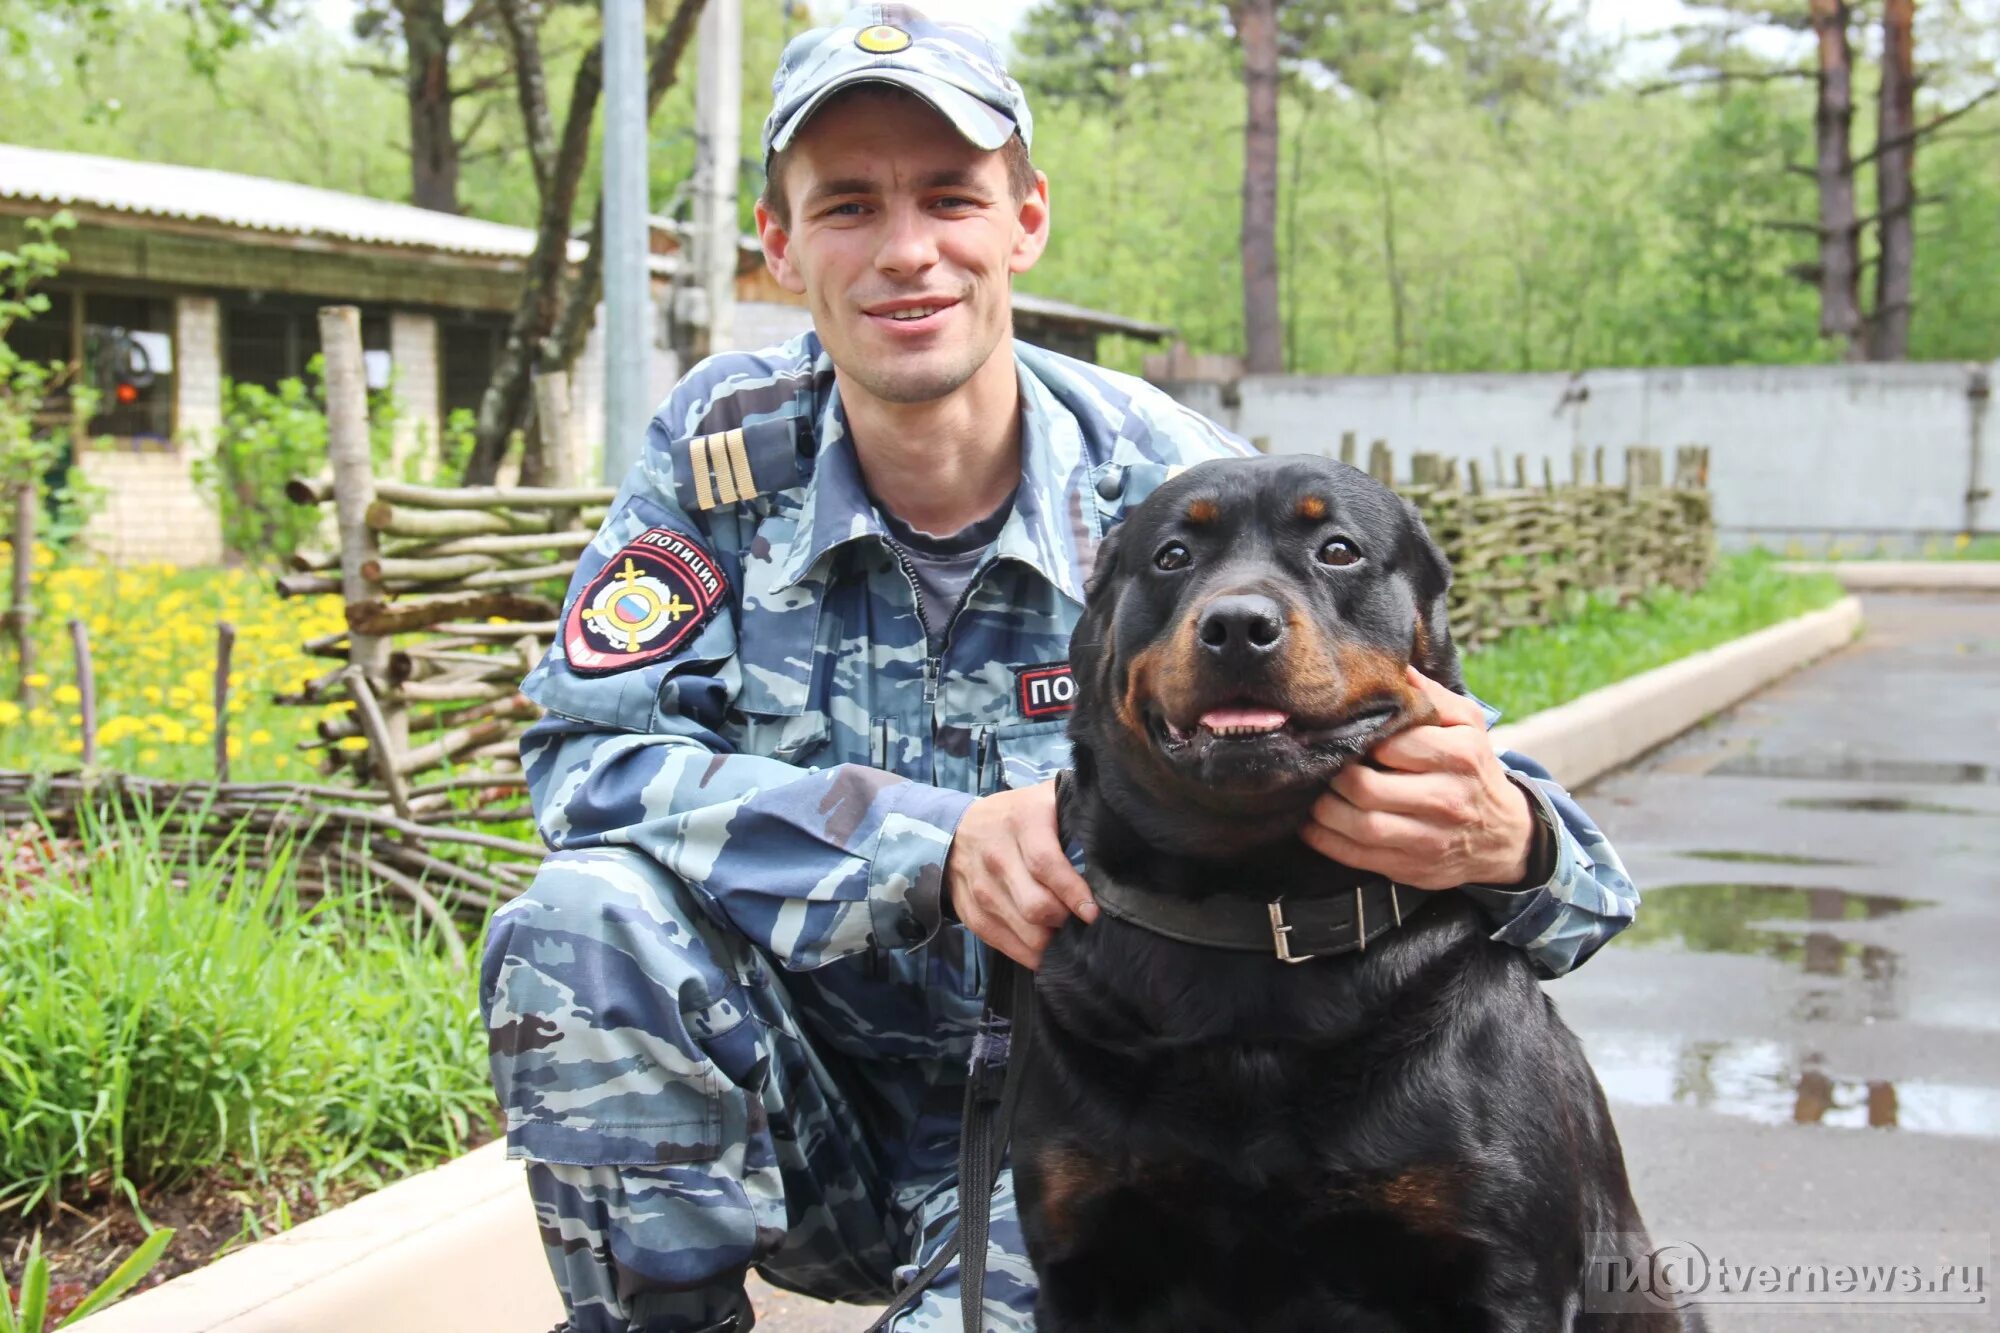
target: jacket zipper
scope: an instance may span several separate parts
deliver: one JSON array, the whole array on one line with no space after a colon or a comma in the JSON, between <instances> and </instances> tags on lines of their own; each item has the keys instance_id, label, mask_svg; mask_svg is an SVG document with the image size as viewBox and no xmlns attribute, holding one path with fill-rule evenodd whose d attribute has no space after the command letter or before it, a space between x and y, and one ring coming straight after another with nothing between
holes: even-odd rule
<instances>
[{"instance_id":1,"label":"jacket zipper","mask_svg":"<svg viewBox=\"0 0 2000 1333\"><path fill-rule=\"evenodd\" d=\"M925 637L926 654L923 670L923 698L926 727L935 727L935 710L939 689L942 659L948 648L957 620L968 602L971 592L993 562L991 551L975 569L965 584L946 621L937 644L932 644L923 612L924 602L920 581L910 560L900 544L889 538L889 544L910 586L917 616ZM975 775L975 784L983 774L984 755L982 749ZM936 776L935 749L933 745L932 777Z\"/></svg>"}]
</instances>

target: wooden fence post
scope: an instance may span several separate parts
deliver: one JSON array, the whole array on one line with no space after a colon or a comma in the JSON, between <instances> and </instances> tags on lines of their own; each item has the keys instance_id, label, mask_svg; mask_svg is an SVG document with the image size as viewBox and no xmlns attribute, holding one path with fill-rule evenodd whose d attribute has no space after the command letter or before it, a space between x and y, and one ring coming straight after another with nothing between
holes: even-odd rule
<instances>
[{"instance_id":1,"label":"wooden fence post","mask_svg":"<svg viewBox=\"0 0 2000 1333\"><path fill-rule=\"evenodd\" d=\"M348 607L381 598L381 588L363 569L377 558L376 534L366 521L375 493L367 411L366 382L358 308L332 305L319 310L319 327L325 367L329 450L340 547L341 593ZM391 645L389 637L350 632L348 661L364 674L379 695L387 683ZM372 756L376 769L393 768L408 736L407 715L400 705L384 709L383 733L397 752Z\"/></svg>"},{"instance_id":2,"label":"wooden fence post","mask_svg":"<svg viewBox=\"0 0 2000 1333\"><path fill-rule=\"evenodd\" d=\"M17 664L16 700L24 709L33 703L34 692L27 679L34 669L33 623L35 619L32 579L34 538L37 514L37 487L31 479L16 485L12 513L12 589L10 605L5 620L15 644Z\"/></svg>"},{"instance_id":3,"label":"wooden fence post","mask_svg":"<svg viewBox=\"0 0 2000 1333\"><path fill-rule=\"evenodd\" d=\"M78 689L80 697L79 712L82 747L81 762L85 769L95 768L97 758L97 731L94 668L87 627L81 618L70 618L68 625L72 640Z\"/></svg>"},{"instance_id":4,"label":"wooden fence post","mask_svg":"<svg viewBox=\"0 0 2000 1333\"><path fill-rule=\"evenodd\" d=\"M234 624L220 620L217 624L217 644L215 674L213 686L214 734L214 763L217 783L229 782L228 724L229 680L235 635Z\"/></svg>"},{"instance_id":5,"label":"wooden fence post","mask_svg":"<svg viewBox=\"0 0 2000 1333\"><path fill-rule=\"evenodd\" d=\"M538 455L532 450L524 457L522 486L566 487L575 484L578 468L570 378L565 371L538 372L532 379L538 431L542 434L542 448ZM527 466L532 460L538 465L532 470Z\"/></svg>"},{"instance_id":6,"label":"wooden fence post","mask_svg":"<svg viewBox=\"0 0 2000 1333\"><path fill-rule=\"evenodd\" d=\"M1357 437L1354 431L1349 430L1342 433L1340 446L1339 459L1342 463L1352 466L1356 465L1357 457Z\"/></svg>"}]
</instances>

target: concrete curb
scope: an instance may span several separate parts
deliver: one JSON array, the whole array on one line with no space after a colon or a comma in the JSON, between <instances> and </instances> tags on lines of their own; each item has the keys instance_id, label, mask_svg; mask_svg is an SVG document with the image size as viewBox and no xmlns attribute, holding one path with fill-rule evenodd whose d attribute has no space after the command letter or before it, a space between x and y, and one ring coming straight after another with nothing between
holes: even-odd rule
<instances>
[{"instance_id":1,"label":"concrete curb","mask_svg":"<svg viewBox=\"0 0 2000 1333\"><path fill-rule=\"evenodd\" d=\"M1576 788L1634 759L1795 670L1853 640L1863 622L1860 603L1851 596L1833 605L1625 680L1493 731L1494 745L1536 758L1566 787Z\"/></svg>"},{"instance_id":2,"label":"concrete curb","mask_svg":"<svg viewBox=\"0 0 2000 1333\"><path fill-rule=\"evenodd\" d=\"M1973 560L1941 561L1863 561L1787 562L1780 567L1790 573L1833 573L1848 591L2000 591L2000 561Z\"/></svg>"},{"instance_id":3,"label":"concrete curb","mask_svg":"<svg viewBox=\"0 0 2000 1333\"><path fill-rule=\"evenodd\" d=\"M298 1333L365 1328L372 1333L429 1333L444 1328L538 1333L563 1318L533 1221L520 1164L505 1161L503 1145L495 1142L437 1169L410 1178L121 1303L75 1327L87 1333ZM1567 785L1577 786L1647 751L1779 678L1852 640L1861 625L1860 604L1852 596L1832 606L1616 684L1494 731L1495 745L1533 755Z\"/></svg>"},{"instance_id":4,"label":"concrete curb","mask_svg":"<svg viewBox=\"0 0 2000 1333\"><path fill-rule=\"evenodd\" d=\"M303 1333L366 1329L373 1333L434 1333L438 1330L508 1330L541 1333L563 1319L563 1311L537 1233L520 1163L505 1160L503 1143L494 1142L436 1169L413 1176L113 1306L73 1326L85 1333Z\"/></svg>"}]
</instances>

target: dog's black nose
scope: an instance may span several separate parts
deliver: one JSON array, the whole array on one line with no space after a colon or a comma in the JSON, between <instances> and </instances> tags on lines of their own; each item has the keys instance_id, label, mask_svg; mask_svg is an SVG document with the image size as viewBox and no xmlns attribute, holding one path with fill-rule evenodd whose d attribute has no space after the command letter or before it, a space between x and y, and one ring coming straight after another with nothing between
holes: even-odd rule
<instances>
[{"instance_id":1,"label":"dog's black nose","mask_svg":"<svg viewBox=\"0 0 2000 1333\"><path fill-rule=\"evenodd\" d=\"M1197 626L1198 637L1207 649L1226 660L1254 660L1275 650L1284 641L1285 621L1282 609L1272 598L1257 594L1233 594L1216 598L1204 608Z\"/></svg>"}]
</instances>

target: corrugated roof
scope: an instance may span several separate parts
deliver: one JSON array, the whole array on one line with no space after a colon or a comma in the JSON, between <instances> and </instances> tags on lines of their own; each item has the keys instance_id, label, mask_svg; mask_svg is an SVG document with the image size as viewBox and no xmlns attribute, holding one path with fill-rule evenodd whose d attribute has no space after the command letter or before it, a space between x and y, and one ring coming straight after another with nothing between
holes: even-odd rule
<instances>
[{"instance_id":1,"label":"corrugated roof","mask_svg":"<svg viewBox=\"0 0 2000 1333\"><path fill-rule=\"evenodd\" d=\"M287 182L222 171L0 144L0 198L103 210L296 236L496 258L525 258L533 252L534 233L529 229L437 212L402 204Z\"/></svg>"},{"instance_id":2,"label":"corrugated roof","mask_svg":"<svg viewBox=\"0 0 2000 1333\"><path fill-rule=\"evenodd\" d=\"M534 234L531 229L442 213L379 199L231 172L0 144L0 197L63 207L78 207L300 237L490 258L523 259L533 252ZM1171 328L1016 291L1013 306L1019 312L1157 340L1171 336ZM676 265L673 256L649 256L649 270L670 277ZM580 262L588 247L573 239L569 258ZM652 223L681 229L681 225L657 216ZM758 250L755 237L744 237L745 249Z\"/></svg>"},{"instance_id":3,"label":"corrugated roof","mask_svg":"<svg viewBox=\"0 0 2000 1333\"><path fill-rule=\"evenodd\" d=\"M1099 311L1075 304L1017 291L1013 295L1013 307L1016 312L1086 324L1110 332L1116 332L1157 341L1171 337L1174 331L1171 327Z\"/></svg>"}]
</instances>

